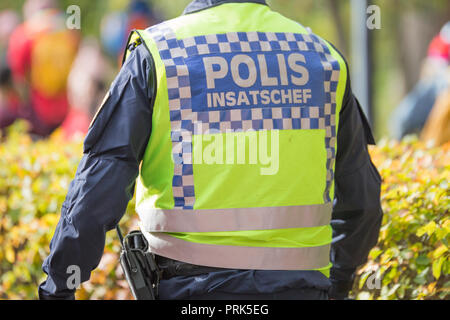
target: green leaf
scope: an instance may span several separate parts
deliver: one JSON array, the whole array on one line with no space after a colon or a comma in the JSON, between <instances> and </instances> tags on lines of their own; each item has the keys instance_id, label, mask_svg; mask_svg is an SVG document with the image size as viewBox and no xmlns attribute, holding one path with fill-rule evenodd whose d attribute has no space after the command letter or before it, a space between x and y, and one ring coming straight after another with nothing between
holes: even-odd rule
<instances>
[{"instance_id":1,"label":"green leaf","mask_svg":"<svg viewBox=\"0 0 450 320\"><path fill-rule=\"evenodd\" d=\"M433 220L426 225L418 230L416 234L419 237L423 236L425 233L429 235L429 236L433 234L437 227L435 222Z\"/></svg>"},{"instance_id":2,"label":"green leaf","mask_svg":"<svg viewBox=\"0 0 450 320\"><path fill-rule=\"evenodd\" d=\"M417 284L423 285L427 283L427 275L429 271L429 267L427 267L420 273L415 277L413 281Z\"/></svg>"},{"instance_id":3,"label":"green leaf","mask_svg":"<svg viewBox=\"0 0 450 320\"><path fill-rule=\"evenodd\" d=\"M445 257L441 256L439 259L434 261L432 265L432 273L436 280L438 280L439 279L441 275L441 271L444 260L445 262Z\"/></svg>"},{"instance_id":4,"label":"green leaf","mask_svg":"<svg viewBox=\"0 0 450 320\"><path fill-rule=\"evenodd\" d=\"M430 259L425 255L420 255L416 260L416 264L418 265L425 266L430 264Z\"/></svg>"},{"instance_id":5,"label":"green leaf","mask_svg":"<svg viewBox=\"0 0 450 320\"><path fill-rule=\"evenodd\" d=\"M372 260L375 260L383 251L379 248L373 248L370 253L369 256Z\"/></svg>"},{"instance_id":6,"label":"green leaf","mask_svg":"<svg viewBox=\"0 0 450 320\"><path fill-rule=\"evenodd\" d=\"M446 247L443 243L442 245L437 248L433 253L433 258L436 259L438 258L446 252L448 251L447 245Z\"/></svg>"},{"instance_id":7,"label":"green leaf","mask_svg":"<svg viewBox=\"0 0 450 320\"><path fill-rule=\"evenodd\" d=\"M389 291L387 294L388 297L392 296L393 295L394 295L397 290L398 289L399 289L401 285L399 284L395 284Z\"/></svg>"},{"instance_id":8,"label":"green leaf","mask_svg":"<svg viewBox=\"0 0 450 320\"><path fill-rule=\"evenodd\" d=\"M359 289L362 289L364 286L368 277L372 274L373 274L373 270L372 272L371 270L366 272L360 277L358 285Z\"/></svg>"}]
</instances>

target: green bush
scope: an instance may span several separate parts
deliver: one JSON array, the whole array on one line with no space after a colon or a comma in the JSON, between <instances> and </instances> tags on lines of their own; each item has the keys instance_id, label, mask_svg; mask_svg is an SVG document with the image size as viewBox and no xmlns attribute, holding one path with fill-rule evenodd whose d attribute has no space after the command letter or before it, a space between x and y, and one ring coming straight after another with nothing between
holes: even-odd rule
<instances>
[{"instance_id":1,"label":"green bush","mask_svg":"<svg viewBox=\"0 0 450 320\"><path fill-rule=\"evenodd\" d=\"M378 244L370 253L368 263L359 269L358 276L354 284L353 293L357 299L445 299L449 294L450 280L448 276L450 268L449 256L450 210L449 182L450 174L450 143L440 148L428 147L412 138L401 143L384 141L371 150L372 157L378 168L383 179L382 192L382 201L384 217ZM374 288L376 279L380 279L378 288Z\"/></svg>"},{"instance_id":2,"label":"green bush","mask_svg":"<svg viewBox=\"0 0 450 320\"><path fill-rule=\"evenodd\" d=\"M368 263L359 270L353 293L359 299L443 299L448 296L449 284L448 274L450 268L448 247L450 224L448 215L450 205L449 201L450 147L430 148L416 141L406 141L400 144L385 141L372 150L373 159L384 179L382 198L385 215L378 245L372 250ZM50 241L59 218L59 213L70 182L73 178L82 153L82 141L66 142L58 132L49 139L35 142L27 135L23 123L18 123L11 128L7 139L0 141L0 299L35 299L37 285L46 278L41 269L42 262L48 254ZM119 242L113 230L107 234L105 253L98 268L92 274L91 280L81 286L77 293L77 299L131 299L130 293L118 263ZM133 212L134 201L131 201L122 223L124 232L136 228L136 216ZM367 288L366 281L374 272L381 280L381 290Z\"/></svg>"},{"instance_id":3,"label":"green bush","mask_svg":"<svg viewBox=\"0 0 450 320\"><path fill-rule=\"evenodd\" d=\"M37 299L37 285L46 278L41 269L42 262L49 253L49 244L59 218L59 214L70 183L74 176L82 154L82 141L67 142L60 133L56 133L50 139L34 142L26 133L26 125L18 122L9 131L8 138L0 142L0 299ZM117 253L120 247L115 232L108 232L105 252L99 267L93 274L90 282L84 284L77 294L80 299L113 298L130 298L129 291L117 263ZM130 202L127 213L122 222L125 232L131 227L134 203Z\"/></svg>"}]
</instances>

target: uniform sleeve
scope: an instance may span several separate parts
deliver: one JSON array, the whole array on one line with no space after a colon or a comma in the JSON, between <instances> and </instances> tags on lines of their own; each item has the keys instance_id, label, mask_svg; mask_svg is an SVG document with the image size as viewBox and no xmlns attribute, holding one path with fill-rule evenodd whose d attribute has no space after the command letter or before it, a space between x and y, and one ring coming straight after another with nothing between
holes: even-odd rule
<instances>
[{"instance_id":1,"label":"uniform sleeve","mask_svg":"<svg viewBox=\"0 0 450 320\"><path fill-rule=\"evenodd\" d=\"M106 232L114 228L121 219L134 192L135 180L139 172L139 164L142 158L150 136L152 115L151 102L153 93L149 84L149 77L152 73L151 57L142 44L132 52L113 83L86 137L84 144L84 155L78 167L75 178L71 183L65 200L63 204L60 219L50 245L50 254L43 263L43 270L49 277L39 286L39 295L41 299L74 299L74 291L67 283L74 267L79 267L82 283L90 278L91 271L97 267L103 254Z\"/></svg>"},{"instance_id":2,"label":"uniform sleeve","mask_svg":"<svg viewBox=\"0 0 450 320\"><path fill-rule=\"evenodd\" d=\"M368 144L375 144L369 125L357 100L352 93L348 83L340 116L337 140L337 148L335 174L335 195L331 225L333 229L333 240L331 250L331 261L333 265L331 272L331 280L333 285L329 294L331 298L341 299L346 297L351 289L356 269L367 261L368 253L377 242L382 218L382 211L380 201L381 178L370 158L368 151Z\"/></svg>"}]
</instances>

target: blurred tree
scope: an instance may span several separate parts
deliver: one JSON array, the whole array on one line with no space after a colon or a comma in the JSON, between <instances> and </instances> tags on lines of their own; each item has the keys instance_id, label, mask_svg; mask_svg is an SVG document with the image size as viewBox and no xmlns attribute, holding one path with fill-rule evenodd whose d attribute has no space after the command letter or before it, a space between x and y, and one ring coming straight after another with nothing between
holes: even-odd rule
<instances>
[{"instance_id":1,"label":"blurred tree","mask_svg":"<svg viewBox=\"0 0 450 320\"><path fill-rule=\"evenodd\" d=\"M342 1L328 0L328 9L330 10L337 33L338 38L338 42L337 46L340 48L343 55L346 56L349 49L347 37L347 33L345 25L344 26L343 16L341 12L342 4L344 4Z\"/></svg>"}]
</instances>

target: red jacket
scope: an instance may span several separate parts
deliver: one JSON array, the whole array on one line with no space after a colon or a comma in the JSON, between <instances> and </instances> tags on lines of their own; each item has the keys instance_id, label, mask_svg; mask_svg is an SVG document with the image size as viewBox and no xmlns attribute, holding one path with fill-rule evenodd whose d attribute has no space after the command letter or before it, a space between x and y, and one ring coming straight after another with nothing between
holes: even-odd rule
<instances>
[{"instance_id":1,"label":"red jacket","mask_svg":"<svg viewBox=\"0 0 450 320\"><path fill-rule=\"evenodd\" d=\"M54 96L48 97L31 86L29 79L32 65L32 53L34 42L36 37L27 30L26 24L22 24L11 34L8 50L8 62L12 72L13 78L16 83L24 84L30 86L29 90L30 100L22 102L22 104L31 106L35 114L43 124L50 127L57 126L62 123L67 114L69 109L69 105L66 91Z\"/></svg>"}]
</instances>

